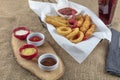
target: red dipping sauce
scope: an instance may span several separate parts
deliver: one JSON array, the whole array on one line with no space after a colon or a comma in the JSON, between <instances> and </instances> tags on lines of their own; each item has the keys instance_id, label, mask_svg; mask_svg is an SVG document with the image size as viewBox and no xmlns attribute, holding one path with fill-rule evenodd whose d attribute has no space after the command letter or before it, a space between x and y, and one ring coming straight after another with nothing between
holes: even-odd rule
<instances>
[{"instance_id":1,"label":"red dipping sauce","mask_svg":"<svg viewBox=\"0 0 120 80\"><path fill-rule=\"evenodd\" d=\"M43 38L36 36L31 37L29 40L35 42L41 41L42 39Z\"/></svg>"},{"instance_id":2,"label":"red dipping sauce","mask_svg":"<svg viewBox=\"0 0 120 80\"><path fill-rule=\"evenodd\" d=\"M40 63L45 66L52 66L56 64L57 62L55 59L51 58L48 57L48 58L43 59Z\"/></svg>"},{"instance_id":3,"label":"red dipping sauce","mask_svg":"<svg viewBox=\"0 0 120 80\"><path fill-rule=\"evenodd\" d=\"M60 9L57 11L63 15L69 15L76 14L78 12L76 10L69 7L64 8Z\"/></svg>"}]
</instances>

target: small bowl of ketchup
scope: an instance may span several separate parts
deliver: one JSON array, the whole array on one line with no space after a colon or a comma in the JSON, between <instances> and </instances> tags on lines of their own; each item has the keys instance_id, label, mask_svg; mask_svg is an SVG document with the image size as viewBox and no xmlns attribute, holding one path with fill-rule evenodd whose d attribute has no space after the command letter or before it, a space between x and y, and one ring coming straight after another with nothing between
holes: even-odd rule
<instances>
[{"instance_id":1,"label":"small bowl of ketchup","mask_svg":"<svg viewBox=\"0 0 120 80\"><path fill-rule=\"evenodd\" d=\"M64 8L59 8L57 11L58 15L62 16L63 17L71 17L72 15L76 15L80 12L75 9L70 7L66 7Z\"/></svg>"},{"instance_id":2,"label":"small bowl of ketchup","mask_svg":"<svg viewBox=\"0 0 120 80\"><path fill-rule=\"evenodd\" d=\"M39 68L45 71L51 71L55 70L58 66L59 65L59 61L58 57L54 54L50 53L45 53L39 57L38 60L38 64Z\"/></svg>"},{"instance_id":3,"label":"small bowl of ketchup","mask_svg":"<svg viewBox=\"0 0 120 80\"><path fill-rule=\"evenodd\" d=\"M19 39L21 40L25 40L27 36L30 32L30 30L25 27L21 26L22 27L18 27L13 30L14 36Z\"/></svg>"},{"instance_id":4,"label":"small bowl of ketchup","mask_svg":"<svg viewBox=\"0 0 120 80\"><path fill-rule=\"evenodd\" d=\"M30 33L27 37L27 43L30 44L31 44L35 46L40 46L44 43L45 39L45 38L44 34L37 32L33 32L35 33Z\"/></svg>"}]
</instances>

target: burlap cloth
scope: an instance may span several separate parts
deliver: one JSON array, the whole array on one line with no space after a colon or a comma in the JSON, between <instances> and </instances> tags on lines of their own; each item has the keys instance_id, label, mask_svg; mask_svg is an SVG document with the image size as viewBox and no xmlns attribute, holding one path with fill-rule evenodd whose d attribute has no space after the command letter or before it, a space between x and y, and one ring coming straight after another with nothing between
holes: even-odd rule
<instances>
[{"instance_id":1,"label":"burlap cloth","mask_svg":"<svg viewBox=\"0 0 120 80\"><path fill-rule=\"evenodd\" d=\"M57 54L61 57L64 63L65 67L65 71L64 75L58 80L119 80L120 78L106 73L105 70L105 62L108 46L108 41L106 40L104 40L97 45L97 46L84 62L82 64L78 64L73 58L60 47L56 44L56 43L51 37L47 30L43 28L39 20L37 15L33 12L29 8L27 0L0 0L0 80L39 80L39 79L28 71L22 68L16 61L14 57L12 48L11 43L11 36L13 28L20 26L27 26L30 30L34 31L38 31L44 33L46 36L47 41L52 45ZM77 2L89 8L94 12L97 14L98 14L98 1L96 0L74 0L72 1ZM113 21L113 25L112 27L120 31L120 16L119 18L120 13L118 12L120 8L120 2L119 0Z\"/></svg>"}]
</instances>

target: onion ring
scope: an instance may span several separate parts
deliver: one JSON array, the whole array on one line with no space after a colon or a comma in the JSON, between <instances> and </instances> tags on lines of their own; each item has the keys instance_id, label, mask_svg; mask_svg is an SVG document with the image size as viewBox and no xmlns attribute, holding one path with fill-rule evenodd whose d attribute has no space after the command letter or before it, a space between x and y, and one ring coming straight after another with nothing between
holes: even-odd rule
<instances>
[{"instance_id":1,"label":"onion ring","mask_svg":"<svg viewBox=\"0 0 120 80\"><path fill-rule=\"evenodd\" d=\"M69 27L59 27L59 29L58 27L56 31L60 34L64 36L72 32L72 29Z\"/></svg>"},{"instance_id":2,"label":"onion ring","mask_svg":"<svg viewBox=\"0 0 120 80\"><path fill-rule=\"evenodd\" d=\"M70 39L70 38L74 36L79 32L79 28L75 28L71 33L66 36L66 38Z\"/></svg>"},{"instance_id":3,"label":"onion ring","mask_svg":"<svg viewBox=\"0 0 120 80\"><path fill-rule=\"evenodd\" d=\"M70 41L73 43L77 43L82 41L84 37L84 33L81 31L79 31L78 34L77 34L73 37L70 38Z\"/></svg>"},{"instance_id":4,"label":"onion ring","mask_svg":"<svg viewBox=\"0 0 120 80\"><path fill-rule=\"evenodd\" d=\"M96 25L92 24L85 34L85 37L88 38L92 35L95 29L95 26Z\"/></svg>"}]
</instances>

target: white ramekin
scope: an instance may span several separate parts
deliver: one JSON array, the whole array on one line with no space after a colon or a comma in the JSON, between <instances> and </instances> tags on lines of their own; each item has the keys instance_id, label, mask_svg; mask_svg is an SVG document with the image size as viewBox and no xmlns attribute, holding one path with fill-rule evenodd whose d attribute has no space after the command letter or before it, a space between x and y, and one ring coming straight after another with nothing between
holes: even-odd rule
<instances>
[{"instance_id":1,"label":"white ramekin","mask_svg":"<svg viewBox=\"0 0 120 80\"><path fill-rule=\"evenodd\" d=\"M35 46L40 46L44 43L45 39L45 38L44 34L37 32L32 32L34 33L30 33L27 37L27 44L33 44ZM30 38L34 36L37 36L42 38L43 39L37 42L30 41Z\"/></svg>"},{"instance_id":2,"label":"white ramekin","mask_svg":"<svg viewBox=\"0 0 120 80\"><path fill-rule=\"evenodd\" d=\"M58 67L59 63L59 59L58 58L55 54L49 53L45 53L39 57L38 60L38 64L39 68L45 71L50 71L54 70ZM56 60L56 64L52 66L46 66L42 64L41 63L42 60L46 58L52 58Z\"/></svg>"}]
</instances>

